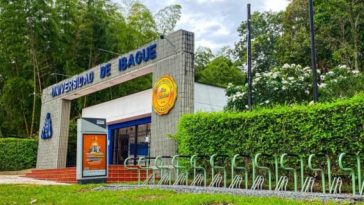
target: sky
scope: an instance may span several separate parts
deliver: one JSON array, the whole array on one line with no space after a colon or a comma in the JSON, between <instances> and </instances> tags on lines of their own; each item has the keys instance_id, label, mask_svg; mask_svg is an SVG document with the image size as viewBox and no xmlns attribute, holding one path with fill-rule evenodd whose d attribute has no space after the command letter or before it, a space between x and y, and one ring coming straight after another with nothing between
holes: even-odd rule
<instances>
[{"instance_id":1,"label":"sky","mask_svg":"<svg viewBox=\"0 0 364 205\"><path fill-rule=\"evenodd\" d=\"M153 14L157 13L160 9L172 4L180 4L182 7L182 13L180 21L176 24L176 30L182 29L194 32L195 36L195 49L201 46L211 48L215 53L224 46L234 46L235 42L239 41L237 29L242 20L246 19L246 3L252 3L252 11L279 11L285 9L289 2L286 0L140 0L140 2L147 6ZM115 0L116 2L122 0Z\"/></svg>"}]
</instances>

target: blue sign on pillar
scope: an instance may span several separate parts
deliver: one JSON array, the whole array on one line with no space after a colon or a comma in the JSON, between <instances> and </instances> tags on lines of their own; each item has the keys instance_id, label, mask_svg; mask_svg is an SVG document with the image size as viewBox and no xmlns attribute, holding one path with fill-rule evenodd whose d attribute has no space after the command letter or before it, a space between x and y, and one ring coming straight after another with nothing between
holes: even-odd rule
<instances>
[{"instance_id":1,"label":"blue sign on pillar","mask_svg":"<svg viewBox=\"0 0 364 205\"><path fill-rule=\"evenodd\" d=\"M41 134L41 138L44 139L49 139L51 138L53 133L52 129L52 125L51 114L49 113L47 113L46 116L43 128Z\"/></svg>"}]
</instances>

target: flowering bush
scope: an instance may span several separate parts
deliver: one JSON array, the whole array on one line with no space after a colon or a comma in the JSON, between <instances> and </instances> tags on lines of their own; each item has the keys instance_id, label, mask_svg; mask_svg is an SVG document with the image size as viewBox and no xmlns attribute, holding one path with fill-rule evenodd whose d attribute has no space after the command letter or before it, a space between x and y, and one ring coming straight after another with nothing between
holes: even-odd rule
<instances>
[{"instance_id":1,"label":"flowering bush","mask_svg":"<svg viewBox=\"0 0 364 205\"><path fill-rule=\"evenodd\" d=\"M294 64L290 65L286 64L281 67L275 68L268 72L256 73L253 79L253 105L266 106L277 104L291 104L311 101L312 97L312 76L310 68ZM351 97L356 91L354 88L349 88L351 80L358 78L359 72L350 70L347 66L339 66L326 73L322 74L318 70L318 74L320 78L319 83L320 93L322 93L322 98L326 100L339 97L348 96L347 94L348 90L354 90L354 92L349 94ZM228 97L228 102L227 109L232 110L243 110L247 108L247 84L244 86L234 86L233 84L229 84L226 90L226 94ZM357 80L359 85L361 80L362 79Z\"/></svg>"}]
</instances>

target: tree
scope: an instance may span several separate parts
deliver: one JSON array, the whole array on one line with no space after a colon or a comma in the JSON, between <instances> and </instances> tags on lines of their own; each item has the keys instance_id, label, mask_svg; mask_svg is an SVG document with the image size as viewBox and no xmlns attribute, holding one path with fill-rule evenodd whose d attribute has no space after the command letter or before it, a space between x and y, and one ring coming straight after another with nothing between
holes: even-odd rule
<instances>
[{"instance_id":1,"label":"tree","mask_svg":"<svg viewBox=\"0 0 364 205\"><path fill-rule=\"evenodd\" d=\"M200 80L201 72L205 69L207 65L214 57L214 55L210 49L206 47L198 47L195 53L195 59L194 63L195 67L195 81L199 81Z\"/></svg>"},{"instance_id":2,"label":"tree","mask_svg":"<svg viewBox=\"0 0 364 205\"><path fill-rule=\"evenodd\" d=\"M279 65L288 64L298 64L306 66L310 65L310 43L309 26L308 15L309 17L308 8L308 0L293 0L287 7L284 13L283 18L283 34L281 39L279 39L278 46L278 59ZM320 47L320 43L317 41L317 48ZM318 64L322 58L318 57ZM320 51L317 51L319 57ZM319 40L318 36L316 39Z\"/></svg>"},{"instance_id":3,"label":"tree","mask_svg":"<svg viewBox=\"0 0 364 205\"><path fill-rule=\"evenodd\" d=\"M315 1L315 19L317 62L318 68L325 72L329 71L329 69L340 65L345 65L356 70L363 70L363 60L360 58L364 50L363 41L364 20L363 15L364 3L359 0L334 0L330 1ZM283 24L283 36L279 42L279 50L278 61L280 65L287 63L294 63L304 65L310 65L310 48L308 16L308 0L292 0L284 13Z\"/></svg>"},{"instance_id":4,"label":"tree","mask_svg":"<svg viewBox=\"0 0 364 205\"><path fill-rule=\"evenodd\" d=\"M364 2L357 0L334 0L332 1L318 1L316 5L316 22L318 26L320 36L322 37L323 41L331 51L333 60L338 64L343 64L348 66L357 70L363 69L364 62L361 58L364 48L363 43L363 35L360 34L364 32L364 15L362 11L364 10Z\"/></svg>"},{"instance_id":5,"label":"tree","mask_svg":"<svg viewBox=\"0 0 364 205\"><path fill-rule=\"evenodd\" d=\"M106 50L116 53L125 53L158 38L157 26L154 18L150 11L143 4L133 2L127 15L123 14L116 5L109 0L53 0L21 1L9 0L0 2L0 96L0 128L4 136L34 136L38 131L40 112L40 97L43 89L65 78L59 75L74 75L115 57L115 55L110 53L101 51L100 49ZM72 118L78 117L84 107L152 87L151 75L148 75L122 85L111 88L77 100L72 105Z\"/></svg>"},{"instance_id":6,"label":"tree","mask_svg":"<svg viewBox=\"0 0 364 205\"><path fill-rule=\"evenodd\" d=\"M311 102L312 96L312 75L310 67L305 67L295 64L286 64L282 66L274 68L270 71L260 73L256 73L253 79L253 101L255 107L267 107L279 104L298 104ZM319 85L320 91L320 99L323 101L329 101L337 98L346 97L351 97L364 89L363 83L364 75L356 71L352 71L345 64L332 69L326 73L319 73L320 81ZM228 101L227 109L241 111L247 109L247 85L237 85L229 84L226 90Z\"/></svg>"},{"instance_id":7,"label":"tree","mask_svg":"<svg viewBox=\"0 0 364 205\"><path fill-rule=\"evenodd\" d=\"M222 87L227 87L228 83L233 83L237 85L244 84L245 82L245 75L235 66L231 60L223 56L219 56L206 65L206 68L201 71L200 73L200 77L199 82Z\"/></svg>"},{"instance_id":8,"label":"tree","mask_svg":"<svg viewBox=\"0 0 364 205\"><path fill-rule=\"evenodd\" d=\"M171 5L164 8L159 11L158 12L154 17L156 21L157 26L159 34L166 34L174 30L175 27L178 21L181 17L181 9L182 9L181 5L175 4L177 5Z\"/></svg>"},{"instance_id":9,"label":"tree","mask_svg":"<svg viewBox=\"0 0 364 205\"><path fill-rule=\"evenodd\" d=\"M154 18L152 14L148 8L142 4L138 3L134 3L136 4L133 4L129 13L127 17L127 22L130 29L130 33L129 38L134 42L136 42L135 46L137 46L135 48L139 47L152 40L156 39L158 36L156 23Z\"/></svg>"},{"instance_id":10,"label":"tree","mask_svg":"<svg viewBox=\"0 0 364 205\"><path fill-rule=\"evenodd\" d=\"M253 68L257 72L267 71L274 67L278 65L277 59L278 47L278 42L281 37L282 33L282 24L283 12L270 12L253 12L251 19L252 53ZM243 21L239 27L238 30L241 40L236 44L235 49L236 54L240 60L240 64L245 64L247 57L247 22Z\"/></svg>"}]
</instances>

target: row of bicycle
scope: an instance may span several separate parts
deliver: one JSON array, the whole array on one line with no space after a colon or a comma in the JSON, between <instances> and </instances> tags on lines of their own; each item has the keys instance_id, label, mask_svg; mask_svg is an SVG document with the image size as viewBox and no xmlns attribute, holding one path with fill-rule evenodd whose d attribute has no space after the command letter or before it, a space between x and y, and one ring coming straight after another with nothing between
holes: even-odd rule
<instances>
[{"instance_id":1,"label":"row of bicycle","mask_svg":"<svg viewBox=\"0 0 364 205\"><path fill-rule=\"evenodd\" d=\"M286 191L288 186L289 176L293 181L292 191L313 192L314 187L317 178L311 174L316 172L320 181L322 193L327 193L340 194L343 183L342 176L332 176L332 168L337 160L338 170L345 174L347 178L351 178L351 187L353 196L358 193L362 196L364 189L364 183L361 178L361 158L359 154L352 154L342 153L334 160L327 155L317 154L311 154L305 157L294 154L271 155L262 153L253 155L245 154L237 154L233 156L215 154L211 155L196 155L188 156L184 155L128 158L124 161L124 166L128 169L137 171L138 175L138 184L156 184L202 186L232 188L242 188L256 190L260 190L266 187L270 190L281 191ZM288 176L280 176L279 172L288 174ZM273 177L275 185L273 190ZM305 175L305 171L310 173Z\"/></svg>"}]
</instances>

